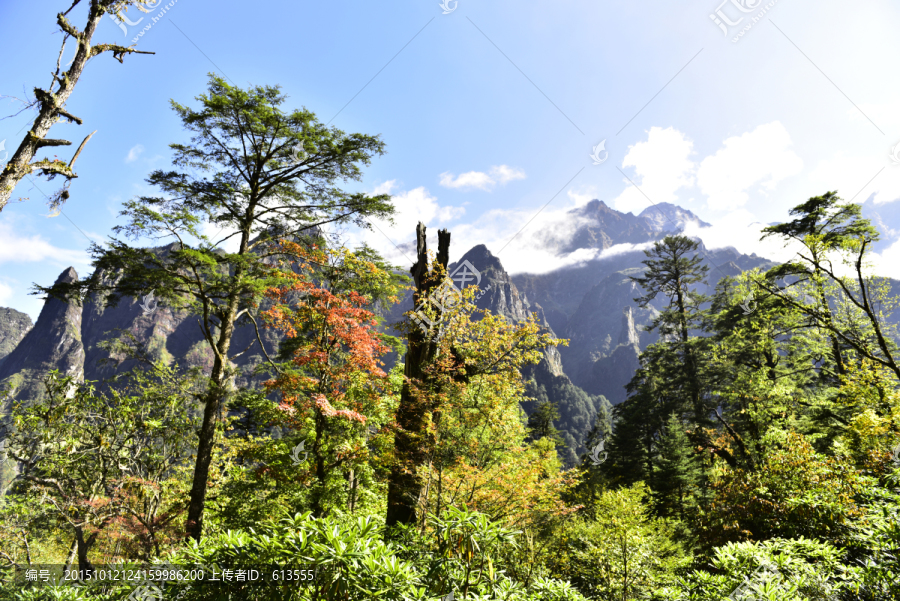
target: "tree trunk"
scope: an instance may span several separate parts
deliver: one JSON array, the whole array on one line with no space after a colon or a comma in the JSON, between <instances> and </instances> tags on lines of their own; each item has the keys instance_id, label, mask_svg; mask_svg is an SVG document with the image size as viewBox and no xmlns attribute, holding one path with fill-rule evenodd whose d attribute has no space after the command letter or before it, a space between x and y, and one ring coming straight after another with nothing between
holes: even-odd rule
<instances>
[{"instance_id":1,"label":"tree trunk","mask_svg":"<svg viewBox=\"0 0 900 601\"><path fill-rule=\"evenodd\" d=\"M65 566L65 571L67 572L71 570L74 561L77 555L78 543L78 539L74 537L70 549L70 550Z\"/></svg>"},{"instance_id":2,"label":"tree trunk","mask_svg":"<svg viewBox=\"0 0 900 601\"><path fill-rule=\"evenodd\" d=\"M223 318L219 338L217 342L214 363L209 380L210 389L207 394L202 425L199 434L197 454L188 510L186 530L188 536L199 542L202 534L203 518L211 462L217 426L224 403L230 391L230 381L228 363L228 353L233 332L236 299L233 299Z\"/></svg>"},{"instance_id":3,"label":"tree trunk","mask_svg":"<svg viewBox=\"0 0 900 601\"><path fill-rule=\"evenodd\" d=\"M349 485L348 502L348 508L351 514L353 514L355 510L357 491L357 482L358 482L355 471L352 467L348 474Z\"/></svg>"},{"instance_id":4,"label":"tree trunk","mask_svg":"<svg viewBox=\"0 0 900 601\"><path fill-rule=\"evenodd\" d=\"M425 484L419 469L427 460L426 418L430 410L427 398L418 398L413 394L412 383L427 384L423 379L423 369L433 361L437 346L419 329L413 329L408 336L408 347L404 368L404 381L396 417L399 428L395 437L396 463L392 468L388 485L388 504L386 516L386 535L390 536L391 528L398 524L416 524L416 507ZM427 299L429 293L439 284L434 277L436 270L429 270L425 226L420 221L417 227L417 263L410 269L415 285L413 299L415 307ZM450 232L440 229L437 262L445 271L449 258Z\"/></svg>"},{"instance_id":5,"label":"tree trunk","mask_svg":"<svg viewBox=\"0 0 900 601\"><path fill-rule=\"evenodd\" d=\"M326 423L325 418L317 406L315 410L315 430L316 434L313 449L313 462L315 470L317 482L311 493L311 504L313 517L320 518L324 516L324 508L322 505L322 497L325 491L326 485L326 480L325 459L321 448L324 443L325 432L324 431Z\"/></svg>"},{"instance_id":6,"label":"tree trunk","mask_svg":"<svg viewBox=\"0 0 900 601\"><path fill-rule=\"evenodd\" d=\"M79 569L79 579L87 580L93 577L94 568L88 558L88 552L98 534L95 533L85 540L83 529L79 526L75 531L77 547L77 553Z\"/></svg>"}]
</instances>

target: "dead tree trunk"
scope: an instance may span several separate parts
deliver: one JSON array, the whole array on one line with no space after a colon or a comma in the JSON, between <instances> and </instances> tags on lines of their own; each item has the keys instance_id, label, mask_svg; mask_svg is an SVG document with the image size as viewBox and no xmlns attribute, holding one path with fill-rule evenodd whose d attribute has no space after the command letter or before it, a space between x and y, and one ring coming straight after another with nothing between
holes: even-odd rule
<instances>
[{"instance_id":1,"label":"dead tree trunk","mask_svg":"<svg viewBox=\"0 0 900 601\"><path fill-rule=\"evenodd\" d=\"M25 177L33 173L51 177L61 174L66 180L66 185L50 200L54 209L68 198L68 182L77 177L72 168L80 152L93 133L87 136L78 148L70 161L44 159L32 161L35 155L42 147L71 146L71 141L46 137L52 125L61 119L81 125L83 120L65 111L65 104L73 91L89 58L108 51L121 63L125 54L155 54L113 44L91 45L92 38L103 14L112 13L117 5L123 10L129 5L136 6L133 0L122 5L113 0L91 0L86 27L80 31L68 21L66 15L82 0L75 0L66 12L57 14L57 24L64 35L55 71L48 89L34 88L35 101L28 106L38 105L38 113L31 127L8 163L0 171L0 212L8 202L17 183ZM75 39L78 46L73 62L68 70L62 71L61 62L66 43L70 37Z\"/></svg>"},{"instance_id":2,"label":"dead tree trunk","mask_svg":"<svg viewBox=\"0 0 900 601\"><path fill-rule=\"evenodd\" d=\"M426 431L427 417L431 410L427 395L416 395L412 388L415 384L420 390L428 390L428 383L424 377L424 368L434 360L438 345L418 328L410 331L404 369L405 376L396 418L399 428L395 436L396 463L392 469L388 485L388 504L386 516L387 536L396 524L416 524L416 508L425 482L420 469L427 461L428 440ZM440 283L436 275L440 271L446 272L449 256L450 233L446 230L438 230L438 252L434 269L429 269L426 244L425 225L419 221L416 231L417 237L417 261L411 269L415 287L413 295L414 306L418 307Z\"/></svg>"}]
</instances>

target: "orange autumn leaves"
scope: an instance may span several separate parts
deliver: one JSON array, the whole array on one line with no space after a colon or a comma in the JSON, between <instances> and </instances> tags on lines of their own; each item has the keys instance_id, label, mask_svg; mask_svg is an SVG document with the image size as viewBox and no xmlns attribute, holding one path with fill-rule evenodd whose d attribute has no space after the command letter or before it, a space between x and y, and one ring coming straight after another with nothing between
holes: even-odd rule
<instances>
[{"instance_id":1,"label":"orange autumn leaves","mask_svg":"<svg viewBox=\"0 0 900 601\"><path fill-rule=\"evenodd\" d=\"M290 341L292 369L267 383L267 388L282 391L281 408L287 425L299 426L298 420L312 411L325 417L366 423L368 406L375 396L382 394L387 383L387 375L380 367L379 358L389 350L376 331L377 322L371 309L372 297L358 290L387 286L387 275L375 265L345 250L310 248L283 240L284 252L295 259L295 270L283 270L284 284L267 291L266 296L275 304L263 314L267 323L284 334Z\"/></svg>"}]
</instances>

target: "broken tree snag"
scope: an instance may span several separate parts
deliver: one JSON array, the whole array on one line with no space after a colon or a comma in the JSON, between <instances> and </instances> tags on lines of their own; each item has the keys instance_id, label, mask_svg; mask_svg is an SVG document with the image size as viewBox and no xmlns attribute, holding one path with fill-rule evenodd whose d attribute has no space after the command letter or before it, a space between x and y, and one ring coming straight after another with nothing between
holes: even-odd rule
<instances>
[{"instance_id":1,"label":"broken tree snag","mask_svg":"<svg viewBox=\"0 0 900 601\"><path fill-rule=\"evenodd\" d=\"M416 508L425 483L420 468L427 463L428 441L427 423L432 410L427 395L431 383L424 376L424 368L434 361L438 344L418 328L411 328L407 336L407 351L404 368L404 381L396 417L398 428L395 437L395 448L396 460L389 477L386 522L386 537L392 536L392 525L416 523ZM433 269L429 269L425 225L420 221L416 228L417 242L417 261L410 270L414 283L413 301L416 308L440 282L438 278L446 272L449 255L450 234L446 229L438 232L438 250L436 262Z\"/></svg>"},{"instance_id":2,"label":"broken tree snag","mask_svg":"<svg viewBox=\"0 0 900 601\"><path fill-rule=\"evenodd\" d=\"M68 140L47 138L50 128L62 118L81 125L83 121L65 110L65 104L73 91L89 59L108 51L121 63L125 54L155 54L151 52L141 51L114 44L101 44L91 47L91 40L103 15L134 6L145 12L140 0L90 0L88 18L84 30L79 30L70 23L66 16L81 0L75 0L66 12L57 14L57 24L64 35L62 45L50 85L46 90L37 87L33 90L38 113L29 131L0 173L0 212L9 201L16 185L24 178L33 173L52 178L57 175L64 177L68 183L78 176L70 169L90 136L84 140L69 163L58 160L43 159L35 161L35 155L41 148L72 145ZM61 63L63 48L70 37L78 43L75 56L68 70L62 70ZM65 185L54 197L53 203L64 202L69 195Z\"/></svg>"}]
</instances>

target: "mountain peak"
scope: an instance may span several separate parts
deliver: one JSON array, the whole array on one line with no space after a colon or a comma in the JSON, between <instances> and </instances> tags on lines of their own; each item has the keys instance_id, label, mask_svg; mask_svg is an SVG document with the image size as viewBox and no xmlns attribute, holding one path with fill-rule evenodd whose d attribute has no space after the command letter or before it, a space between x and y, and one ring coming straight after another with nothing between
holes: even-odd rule
<instances>
[{"instance_id":1,"label":"mountain peak","mask_svg":"<svg viewBox=\"0 0 900 601\"><path fill-rule=\"evenodd\" d=\"M76 281L79 279L76 271L71 265L59 275L55 283L71 283Z\"/></svg>"},{"instance_id":2,"label":"mountain peak","mask_svg":"<svg viewBox=\"0 0 900 601\"><path fill-rule=\"evenodd\" d=\"M43 378L52 368L83 381L84 351L81 339L81 307L52 296L48 296L37 320L16 346L4 359L0 369L0 383L12 384L7 401L41 398L44 392ZM57 283L70 283L78 280L77 272L70 266L57 277ZM6 408L0 405L0 412Z\"/></svg>"},{"instance_id":3,"label":"mountain peak","mask_svg":"<svg viewBox=\"0 0 900 601\"><path fill-rule=\"evenodd\" d=\"M653 230L658 232L682 230L689 223L697 223L703 227L708 227L711 225L701 220L692 212L677 205L666 202L660 202L643 210L638 216L646 220L648 224Z\"/></svg>"},{"instance_id":4,"label":"mountain peak","mask_svg":"<svg viewBox=\"0 0 900 601\"><path fill-rule=\"evenodd\" d=\"M455 263L450 266L451 268L462 263L463 261L467 261L476 269L480 272L485 271L492 268L505 275L506 273L499 259L482 243L473 247L468 251Z\"/></svg>"},{"instance_id":5,"label":"mountain peak","mask_svg":"<svg viewBox=\"0 0 900 601\"><path fill-rule=\"evenodd\" d=\"M593 199L583 206L576 210L583 214L603 212L618 212L606 204L603 200Z\"/></svg>"}]
</instances>

